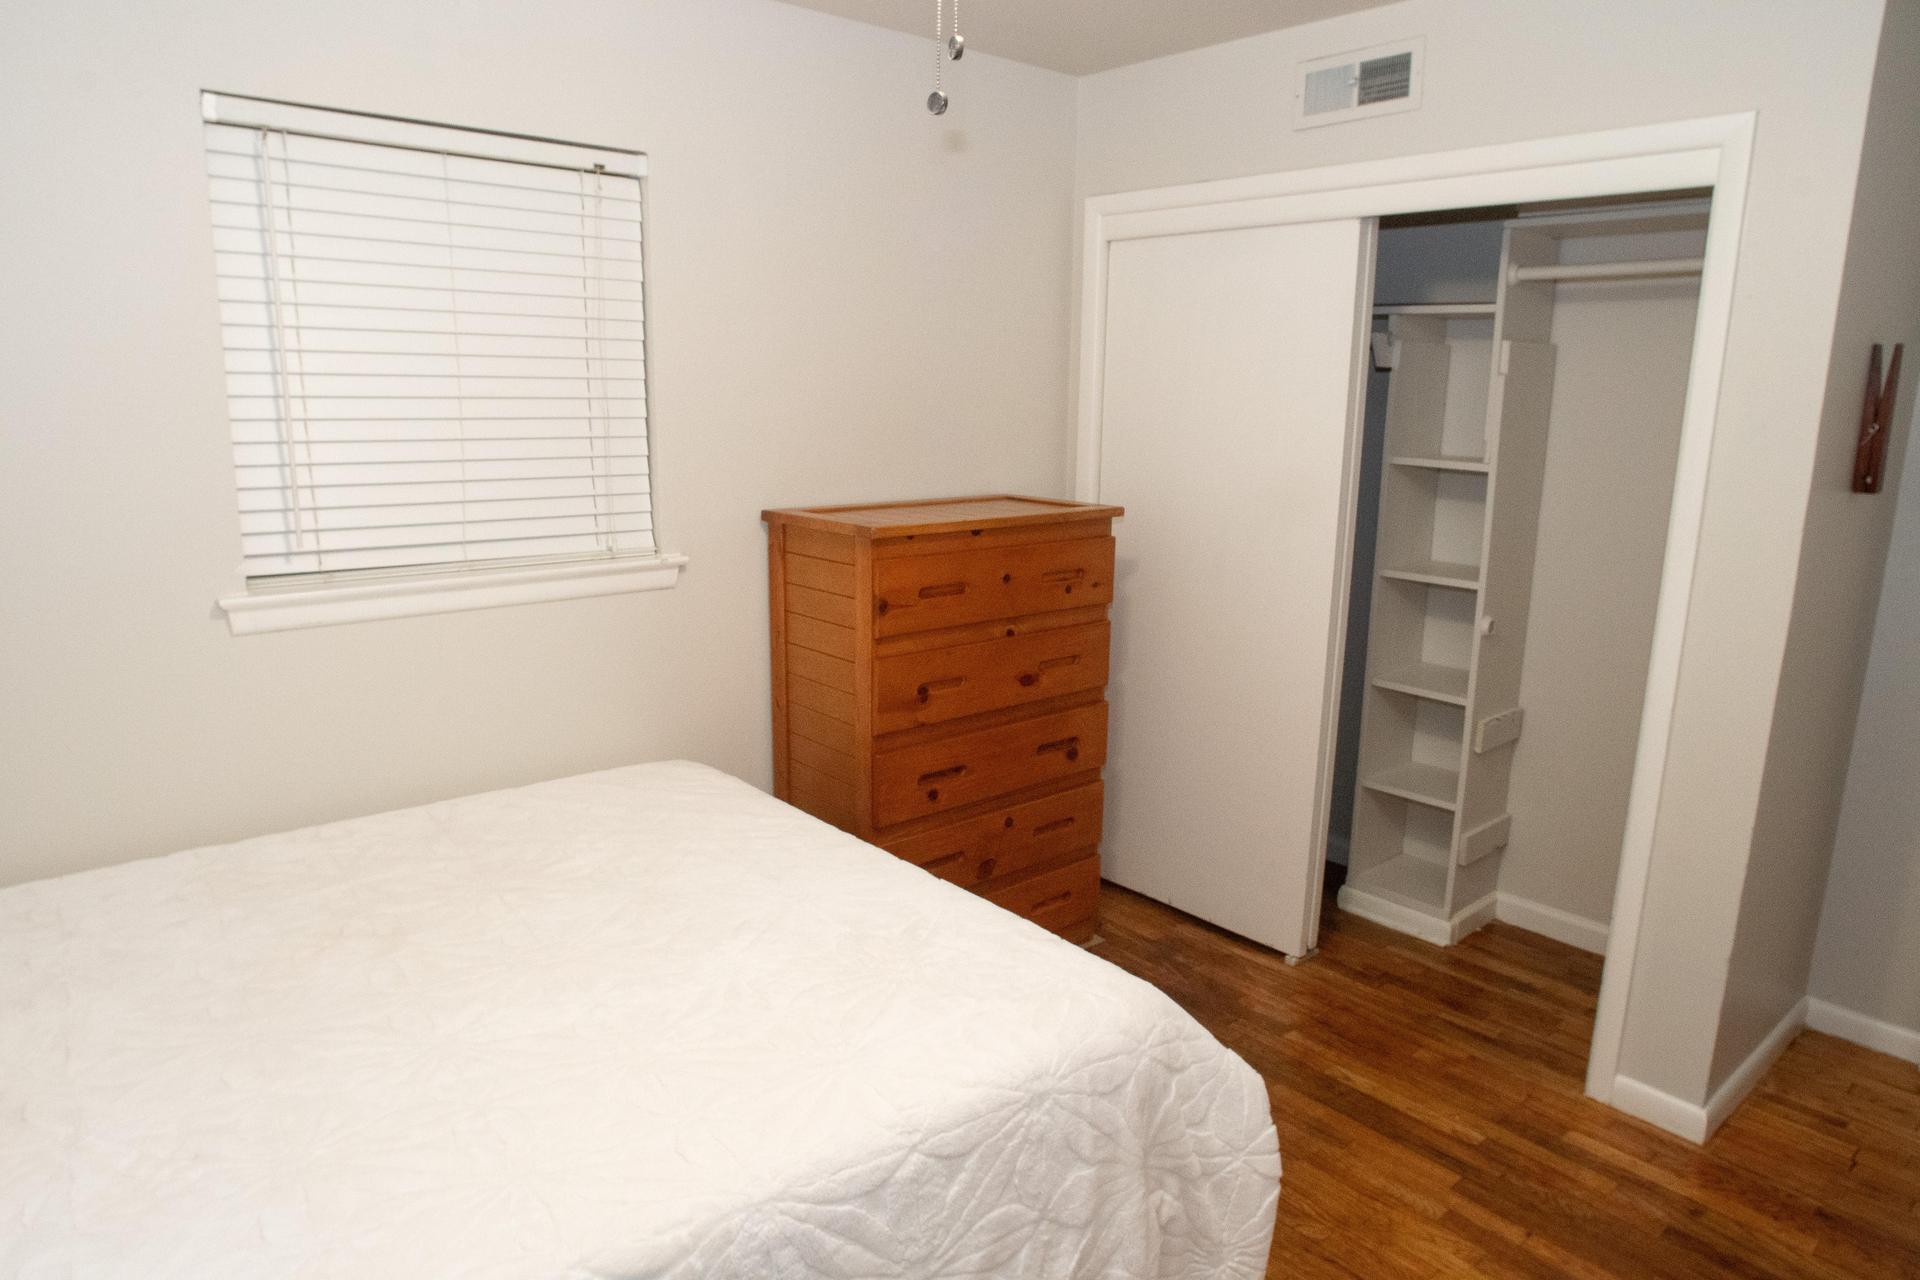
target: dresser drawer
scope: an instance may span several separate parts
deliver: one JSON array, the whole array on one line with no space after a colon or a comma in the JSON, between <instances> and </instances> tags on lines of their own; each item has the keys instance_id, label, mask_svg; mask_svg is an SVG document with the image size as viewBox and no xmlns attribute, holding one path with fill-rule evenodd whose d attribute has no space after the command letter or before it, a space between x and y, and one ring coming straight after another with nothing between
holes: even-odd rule
<instances>
[{"instance_id":1,"label":"dresser drawer","mask_svg":"<svg viewBox=\"0 0 1920 1280\"><path fill-rule=\"evenodd\" d=\"M1104 537L1032 544L987 547L935 555L891 557L874 561L875 635L884 636L1038 612L1107 603L1112 597L1114 538Z\"/></svg>"},{"instance_id":2,"label":"dresser drawer","mask_svg":"<svg viewBox=\"0 0 1920 1280\"><path fill-rule=\"evenodd\" d=\"M914 836L884 841L882 847L946 880L966 886L1019 873L1098 843L1102 824L1103 785L1098 781L1057 794L1017 804Z\"/></svg>"},{"instance_id":3,"label":"dresser drawer","mask_svg":"<svg viewBox=\"0 0 1920 1280\"><path fill-rule=\"evenodd\" d=\"M987 891L983 896L1001 906L1076 941L1083 941L1091 935L1096 924L1099 884L1099 861L1097 855L1090 850L1088 856L1065 866L1038 874L1006 887Z\"/></svg>"},{"instance_id":4,"label":"dresser drawer","mask_svg":"<svg viewBox=\"0 0 1920 1280\"><path fill-rule=\"evenodd\" d=\"M1109 624L1102 622L880 658L874 663L875 734L887 733L1072 693L1100 689L1107 683Z\"/></svg>"},{"instance_id":5,"label":"dresser drawer","mask_svg":"<svg viewBox=\"0 0 1920 1280\"><path fill-rule=\"evenodd\" d=\"M1014 790L1100 769L1106 754L1107 706L1102 701L875 754L872 782L873 823L879 829L938 813Z\"/></svg>"}]
</instances>

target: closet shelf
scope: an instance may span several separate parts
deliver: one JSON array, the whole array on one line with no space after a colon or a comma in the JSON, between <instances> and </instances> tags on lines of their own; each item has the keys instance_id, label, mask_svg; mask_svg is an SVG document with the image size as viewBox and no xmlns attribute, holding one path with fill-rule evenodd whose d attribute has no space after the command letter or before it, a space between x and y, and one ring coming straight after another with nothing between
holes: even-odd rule
<instances>
[{"instance_id":1,"label":"closet shelf","mask_svg":"<svg viewBox=\"0 0 1920 1280\"><path fill-rule=\"evenodd\" d=\"M1373 308L1374 315L1445 316L1490 316L1496 313L1496 304L1492 302L1464 302L1460 303L1379 304Z\"/></svg>"},{"instance_id":2,"label":"closet shelf","mask_svg":"<svg viewBox=\"0 0 1920 1280\"><path fill-rule=\"evenodd\" d=\"M1439 456L1403 456L1393 456L1389 461L1395 466L1440 471L1485 474L1490 472L1490 463L1484 459L1478 458Z\"/></svg>"},{"instance_id":3,"label":"closet shelf","mask_svg":"<svg viewBox=\"0 0 1920 1280\"><path fill-rule=\"evenodd\" d=\"M1368 789L1451 812L1457 808L1459 785L1458 771L1434 765L1419 763L1406 763L1363 778L1362 785Z\"/></svg>"},{"instance_id":4,"label":"closet shelf","mask_svg":"<svg viewBox=\"0 0 1920 1280\"><path fill-rule=\"evenodd\" d=\"M1473 565L1433 560L1425 560L1387 566L1378 570L1380 577L1465 590L1477 590L1481 584L1479 568Z\"/></svg>"},{"instance_id":5,"label":"closet shelf","mask_svg":"<svg viewBox=\"0 0 1920 1280\"><path fill-rule=\"evenodd\" d=\"M1403 853L1379 864L1351 872L1345 886L1348 890L1390 901L1426 914L1444 915L1448 872L1447 865Z\"/></svg>"},{"instance_id":6,"label":"closet shelf","mask_svg":"<svg viewBox=\"0 0 1920 1280\"><path fill-rule=\"evenodd\" d=\"M1467 703L1469 673L1467 669L1422 662L1384 672L1374 677L1372 683L1377 687L1395 691L1434 701L1465 707Z\"/></svg>"}]
</instances>

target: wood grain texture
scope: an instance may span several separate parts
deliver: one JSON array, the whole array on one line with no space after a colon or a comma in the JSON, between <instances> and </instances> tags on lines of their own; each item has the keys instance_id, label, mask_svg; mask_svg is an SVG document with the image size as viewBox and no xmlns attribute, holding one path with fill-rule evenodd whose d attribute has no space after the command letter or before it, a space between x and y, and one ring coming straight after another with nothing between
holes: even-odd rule
<instances>
[{"instance_id":1,"label":"wood grain texture","mask_svg":"<svg viewBox=\"0 0 1920 1280\"><path fill-rule=\"evenodd\" d=\"M790 620L784 567L786 528L771 524L768 528L770 662L770 690L772 733L772 773L776 796L790 793L789 759L789 708L785 659L789 647L788 628Z\"/></svg>"},{"instance_id":2,"label":"wood grain texture","mask_svg":"<svg viewBox=\"0 0 1920 1280\"><path fill-rule=\"evenodd\" d=\"M973 549L930 555L879 559L875 567L873 585L876 636L887 636L1074 607L1108 603L1112 600L1115 541L1110 537Z\"/></svg>"},{"instance_id":3,"label":"wood grain texture","mask_svg":"<svg viewBox=\"0 0 1920 1280\"><path fill-rule=\"evenodd\" d=\"M768 511L775 795L1078 941L1091 936L1097 919L1101 791L1097 776L1105 756L1107 671L1116 507L997 495L989 497ZM883 582L899 599L881 597Z\"/></svg>"},{"instance_id":4,"label":"wood grain texture","mask_svg":"<svg viewBox=\"0 0 1920 1280\"><path fill-rule=\"evenodd\" d=\"M913 835L884 839L884 848L944 879L972 888L1000 878L1020 875L1096 846L1101 835L1103 785L1098 780L1047 796L1010 805Z\"/></svg>"},{"instance_id":5,"label":"wood grain texture","mask_svg":"<svg viewBox=\"0 0 1920 1280\"><path fill-rule=\"evenodd\" d=\"M990 900L1073 941L1085 942L1092 938L1097 920L1100 883L1097 855L1089 848L1084 855L1068 864L1035 874L999 888L984 888L981 893Z\"/></svg>"},{"instance_id":6,"label":"wood grain texture","mask_svg":"<svg viewBox=\"0 0 1920 1280\"><path fill-rule=\"evenodd\" d=\"M786 558L787 581L793 585L849 597L854 594L854 568L852 564L796 554L789 551Z\"/></svg>"},{"instance_id":7,"label":"wood grain texture","mask_svg":"<svg viewBox=\"0 0 1920 1280\"><path fill-rule=\"evenodd\" d=\"M913 746L876 753L873 758L873 812L876 826L885 828L1042 783L1099 770L1106 757L1108 713L1103 701L1067 710L973 730Z\"/></svg>"},{"instance_id":8,"label":"wood grain texture","mask_svg":"<svg viewBox=\"0 0 1920 1280\"><path fill-rule=\"evenodd\" d=\"M824 532L870 538L877 536L904 537L951 532L969 532L974 527L1068 523L1093 519L1111 519L1124 513L1119 507L1013 495L985 495L972 497L805 508L763 510L761 519L769 524L784 523Z\"/></svg>"},{"instance_id":9,"label":"wood grain texture","mask_svg":"<svg viewBox=\"0 0 1920 1280\"><path fill-rule=\"evenodd\" d=\"M998 636L978 643L878 657L875 662L875 732L883 734L923 724L936 724L987 711L1072 693L1103 689L1107 683L1109 624L1103 621L1072 628L1062 628L1014 637Z\"/></svg>"},{"instance_id":10,"label":"wood grain texture","mask_svg":"<svg viewBox=\"0 0 1920 1280\"><path fill-rule=\"evenodd\" d=\"M1106 536L1111 530L1111 519L1102 518L1092 520L1078 519L1063 522L979 527L875 539L875 556L883 558L934 554L940 552L1072 540Z\"/></svg>"},{"instance_id":11,"label":"wood grain texture","mask_svg":"<svg viewBox=\"0 0 1920 1280\"><path fill-rule=\"evenodd\" d=\"M1269 1277L1291 1280L1400 1280L1413 1277L1698 1280L1723 1277L1904 1278L1920 1277L1920 1074L1911 1065L1814 1032L1803 1032L1769 1076L1702 1149L1581 1096L1601 959L1498 922L1448 950L1328 909L1317 958L1300 965L1111 884L1103 886L1098 954L1164 989L1262 1074L1268 1083L1285 1169Z\"/></svg>"}]
</instances>

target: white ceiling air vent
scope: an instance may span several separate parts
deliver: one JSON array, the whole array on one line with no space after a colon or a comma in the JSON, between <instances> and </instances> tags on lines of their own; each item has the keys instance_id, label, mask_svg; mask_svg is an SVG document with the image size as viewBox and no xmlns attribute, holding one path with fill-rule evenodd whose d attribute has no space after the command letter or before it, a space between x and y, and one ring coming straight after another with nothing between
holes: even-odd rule
<instances>
[{"instance_id":1,"label":"white ceiling air vent","mask_svg":"<svg viewBox=\"0 0 1920 1280\"><path fill-rule=\"evenodd\" d=\"M1307 128L1418 108L1421 100L1424 40L1419 38L1353 51L1299 64L1296 95L1295 128Z\"/></svg>"}]
</instances>

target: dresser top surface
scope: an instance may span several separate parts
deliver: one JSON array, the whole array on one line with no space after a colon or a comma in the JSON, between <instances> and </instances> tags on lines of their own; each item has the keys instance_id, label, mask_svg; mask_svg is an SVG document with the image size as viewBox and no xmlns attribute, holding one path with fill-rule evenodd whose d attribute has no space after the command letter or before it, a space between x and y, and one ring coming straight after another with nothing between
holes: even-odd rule
<instances>
[{"instance_id":1,"label":"dresser top surface","mask_svg":"<svg viewBox=\"0 0 1920 1280\"><path fill-rule=\"evenodd\" d=\"M1122 507L1013 495L990 495L971 497L763 511L762 519L769 524L795 524L866 538L893 537L978 528L1046 524L1114 518L1123 514Z\"/></svg>"}]
</instances>

